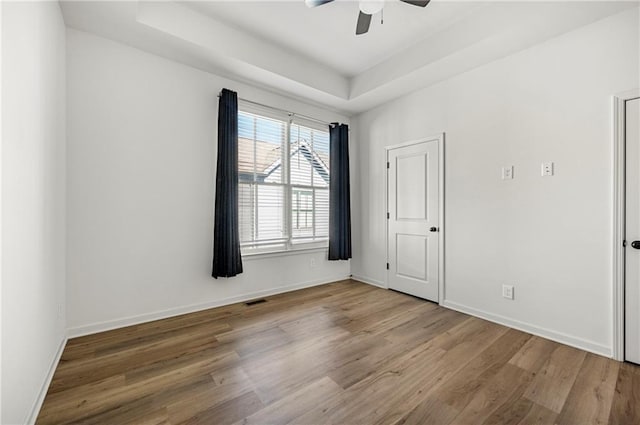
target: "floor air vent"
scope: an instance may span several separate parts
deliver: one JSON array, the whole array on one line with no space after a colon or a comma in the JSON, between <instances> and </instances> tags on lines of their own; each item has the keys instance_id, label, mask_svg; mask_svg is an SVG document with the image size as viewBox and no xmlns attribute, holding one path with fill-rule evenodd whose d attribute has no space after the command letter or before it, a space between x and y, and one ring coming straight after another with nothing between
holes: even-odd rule
<instances>
[{"instance_id":1,"label":"floor air vent","mask_svg":"<svg viewBox=\"0 0 640 425\"><path fill-rule=\"evenodd\" d=\"M256 299L258 300L254 300L246 302L245 301L245 305L250 306L252 306L258 304L264 303L268 300L262 299Z\"/></svg>"}]
</instances>

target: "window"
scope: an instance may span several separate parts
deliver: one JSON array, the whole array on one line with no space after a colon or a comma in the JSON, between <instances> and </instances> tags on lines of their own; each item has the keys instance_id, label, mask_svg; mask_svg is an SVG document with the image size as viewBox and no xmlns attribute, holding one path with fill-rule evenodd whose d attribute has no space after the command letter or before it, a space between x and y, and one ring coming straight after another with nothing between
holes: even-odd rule
<instances>
[{"instance_id":1,"label":"window","mask_svg":"<svg viewBox=\"0 0 640 425\"><path fill-rule=\"evenodd\" d=\"M292 249L310 246L326 246L328 238L329 218L329 129L322 125L298 119L289 115L240 101L238 118L239 130L239 218L241 247L244 253Z\"/></svg>"},{"instance_id":2,"label":"window","mask_svg":"<svg viewBox=\"0 0 640 425\"><path fill-rule=\"evenodd\" d=\"M313 192L302 190L293 190L292 203L292 229L295 233L296 230L310 230L313 226Z\"/></svg>"}]
</instances>

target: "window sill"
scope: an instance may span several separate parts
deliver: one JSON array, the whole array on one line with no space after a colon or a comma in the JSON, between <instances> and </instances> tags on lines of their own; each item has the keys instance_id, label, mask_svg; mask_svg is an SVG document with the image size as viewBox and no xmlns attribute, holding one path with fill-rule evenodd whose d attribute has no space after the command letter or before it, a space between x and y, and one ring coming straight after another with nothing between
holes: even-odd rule
<instances>
[{"instance_id":1,"label":"window sill","mask_svg":"<svg viewBox=\"0 0 640 425\"><path fill-rule=\"evenodd\" d=\"M274 257L281 257L285 256L305 254L317 252L328 252L328 246L313 246L311 247L304 247L288 249L273 250L257 252L242 252L241 255L243 261L247 261L256 260Z\"/></svg>"}]
</instances>

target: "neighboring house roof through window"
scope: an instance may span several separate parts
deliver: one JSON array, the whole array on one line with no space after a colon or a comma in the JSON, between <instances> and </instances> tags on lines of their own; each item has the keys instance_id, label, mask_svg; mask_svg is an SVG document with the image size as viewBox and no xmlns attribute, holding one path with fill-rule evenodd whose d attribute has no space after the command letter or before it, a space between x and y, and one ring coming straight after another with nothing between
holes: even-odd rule
<instances>
[{"instance_id":1,"label":"neighboring house roof through window","mask_svg":"<svg viewBox=\"0 0 640 425\"><path fill-rule=\"evenodd\" d=\"M263 181L270 175L281 167L281 147L272 143L256 140L255 142L255 156L256 176L258 181ZM293 157L299 152L311 165L327 184L329 184L329 155L326 153L312 150L308 142L304 139L292 143L292 147L290 156ZM254 163L253 159L254 153L253 149L239 149L239 173L250 176L254 174ZM240 138L239 146L254 146L254 141L249 139Z\"/></svg>"}]
</instances>

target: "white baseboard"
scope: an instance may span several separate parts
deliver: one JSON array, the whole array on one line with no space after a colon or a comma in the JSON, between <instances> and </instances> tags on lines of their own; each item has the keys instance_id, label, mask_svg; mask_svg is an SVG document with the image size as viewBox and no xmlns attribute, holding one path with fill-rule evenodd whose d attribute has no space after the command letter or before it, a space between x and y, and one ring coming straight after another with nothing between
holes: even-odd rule
<instances>
[{"instance_id":1,"label":"white baseboard","mask_svg":"<svg viewBox=\"0 0 640 425\"><path fill-rule=\"evenodd\" d=\"M378 287L385 289L388 289L384 282L382 282L372 278L358 275L353 275L352 274L351 279L364 283Z\"/></svg>"},{"instance_id":2,"label":"white baseboard","mask_svg":"<svg viewBox=\"0 0 640 425\"><path fill-rule=\"evenodd\" d=\"M560 343L603 356L612 358L612 348L607 346L577 337L547 329L499 315L480 310L448 300L444 300L441 305L448 308L512 328L519 330Z\"/></svg>"},{"instance_id":3,"label":"white baseboard","mask_svg":"<svg viewBox=\"0 0 640 425\"><path fill-rule=\"evenodd\" d=\"M62 355L68 339L66 335L65 335L60 343L55 356L50 366L46 377L42 385L37 398L24 424L35 424L35 422L42 406L53 377Z\"/></svg>"},{"instance_id":4,"label":"white baseboard","mask_svg":"<svg viewBox=\"0 0 640 425\"><path fill-rule=\"evenodd\" d=\"M73 338L139 324L195 312L242 302L261 297L270 296L347 279L350 279L350 275L341 275L328 278L315 280L253 292L208 302L177 307L165 310L96 323L70 328L67 331L68 337Z\"/></svg>"}]
</instances>

